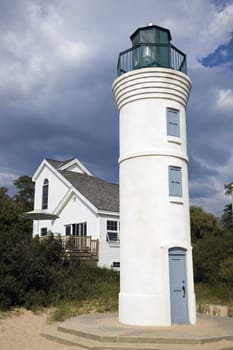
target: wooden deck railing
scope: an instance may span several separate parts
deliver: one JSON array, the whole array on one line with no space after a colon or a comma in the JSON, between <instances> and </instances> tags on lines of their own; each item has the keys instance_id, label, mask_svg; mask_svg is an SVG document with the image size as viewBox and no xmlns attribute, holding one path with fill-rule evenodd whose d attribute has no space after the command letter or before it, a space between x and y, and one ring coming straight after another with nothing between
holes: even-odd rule
<instances>
[{"instance_id":1,"label":"wooden deck railing","mask_svg":"<svg viewBox=\"0 0 233 350\"><path fill-rule=\"evenodd\" d=\"M82 258L88 258L88 257L92 259L98 260L99 244L99 240L93 240L91 236L67 236L59 235L53 237L61 239L63 247L65 251L68 256L74 256ZM42 236L44 237L40 237L40 239L45 239L49 237L50 236Z\"/></svg>"},{"instance_id":2,"label":"wooden deck railing","mask_svg":"<svg viewBox=\"0 0 233 350\"><path fill-rule=\"evenodd\" d=\"M98 240L93 240L91 236L61 236L62 242L64 247L66 251L75 251L84 254L91 255L89 256L95 255L95 257L98 253Z\"/></svg>"}]
</instances>

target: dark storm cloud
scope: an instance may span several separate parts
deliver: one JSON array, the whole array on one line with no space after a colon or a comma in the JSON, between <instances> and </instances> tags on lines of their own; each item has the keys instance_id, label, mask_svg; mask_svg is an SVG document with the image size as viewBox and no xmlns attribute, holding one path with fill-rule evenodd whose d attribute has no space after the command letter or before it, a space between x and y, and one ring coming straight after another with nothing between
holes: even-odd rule
<instances>
[{"instance_id":1,"label":"dark storm cloud","mask_svg":"<svg viewBox=\"0 0 233 350\"><path fill-rule=\"evenodd\" d=\"M45 1L33 0L0 0L0 125L0 147L1 151L0 166L0 185L9 185L13 178L25 174L31 175L44 157L62 159L77 157L96 175L111 181L118 181L118 115L111 89L112 83L115 78L118 53L132 46L129 37L136 29L152 21L171 30L174 44L188 54L188 65L193 87L187 113L188 141L190 159L190 192L195 204L201 204L209 210L218 211L224 206L223 185L232 175L233 152L231 147L233 130L231 100L232 92L232 73L229 62L218 57L219 51L223 55L223 48L227 48L229 53L231 47L229 34L232 30L233 7L229 1L224 2L224 7L217 1L208 0L204 2L200 0L193 1L147 0L143 4L139 1L127 0L120 2L105 0L94 1L90 0L49 0Z\"/></svg>"}]
</instances>

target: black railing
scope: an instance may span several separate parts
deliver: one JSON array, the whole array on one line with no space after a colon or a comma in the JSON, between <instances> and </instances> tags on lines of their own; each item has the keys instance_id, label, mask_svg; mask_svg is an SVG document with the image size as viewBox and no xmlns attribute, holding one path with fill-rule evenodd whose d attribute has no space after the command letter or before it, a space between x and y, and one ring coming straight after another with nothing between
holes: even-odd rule
<instances>
[{"instance_id":1,"label":"black railing","mask_svg":"<svg viewBox=\"0 0 233 350\"><path fill-rule=\"evenodd\" d=\"M141 44L137 46L124 51L119 54L117 69L118 75L119 76L123 74L132 70L149 67L160 67L171 68L182 72L187 74L186 55L174 46L170 44Z\"/></svg>"}]
</instances>

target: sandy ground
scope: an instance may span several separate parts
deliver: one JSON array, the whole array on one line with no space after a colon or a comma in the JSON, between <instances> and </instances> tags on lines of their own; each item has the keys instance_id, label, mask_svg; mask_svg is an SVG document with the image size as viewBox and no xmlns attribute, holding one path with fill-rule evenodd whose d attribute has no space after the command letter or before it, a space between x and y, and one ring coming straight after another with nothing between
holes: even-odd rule
<instances>
[{"instance_id":1,"label":"sandy ground","mask_svg":"<svg viewBox=\"0 0 233 350\"><path fill-rule=\"evenodd\" d=\"M26 310L22 310L18 315L14 315L6 318L0 318L0 349L3 350L73 350L71 349L80 350L84 350L77 347L73 347L60 344L50 341L40 336L41 332L47 323L47 314L45 313L35 314L31 312Z\"/></svg>"},{"instance_id":2,"label":"sandy ground","mask_svg":"<svg viewBox=\"0 0 233 350\"><path fill-rule=\"evenodd\" d=\"M0 313L0 350L82 350L84 349L79 347L73 346L68 346L48 340L40 336L40 334L48 324L48 315L46 312L35 314L30 311L24 310L20 310L19 314L12 314L8 317L2 318ZM220 347L214 347L214 349L224 348L229 349L233 349L233 346L229 348L229 345L233 345L233 342L222 341L218 343ZM199 345L194 349L213 350L213 343L203 345ZM187 350L187 345L180 348ZM168 348L171 348L170 344Z\"/></svg>"}]
</instances>

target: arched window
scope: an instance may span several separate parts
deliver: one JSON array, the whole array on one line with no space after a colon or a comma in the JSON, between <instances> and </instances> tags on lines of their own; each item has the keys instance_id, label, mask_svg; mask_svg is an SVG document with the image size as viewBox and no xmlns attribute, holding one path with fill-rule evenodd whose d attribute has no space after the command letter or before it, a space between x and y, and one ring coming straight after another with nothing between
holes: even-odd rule
<instances>
[{"instance_id":1,"label":"arched window","mask_svg":"<svg viewBox=\"0 0 233 350\"><path fill-rule=\"evenodd\" d=\"M49 183L48 179L44 179L42 191L42 209L47 209L48 207L48 191Z\"/></svg>"}]
</instances>

